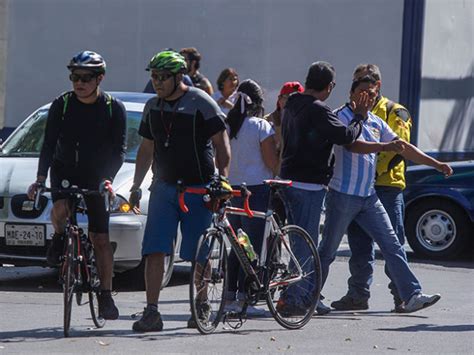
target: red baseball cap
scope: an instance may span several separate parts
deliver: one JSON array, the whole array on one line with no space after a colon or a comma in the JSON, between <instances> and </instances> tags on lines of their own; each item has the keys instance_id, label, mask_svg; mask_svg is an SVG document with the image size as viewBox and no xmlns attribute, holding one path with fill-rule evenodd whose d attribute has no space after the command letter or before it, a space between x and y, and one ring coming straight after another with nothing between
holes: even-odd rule
<instances>
[{"instance_id":1,"label":"red baseball cap","mask_svg":"<svg viewBox=\"0 0 474 355\"><path fill-rule=\"evenodd\" d=\"M300 92L300 93L304 91L304 88L300 82L296 81L292 82L286 82L282 87L280 91L279 95L288 95L296 92ZM280 109L279 105L279 101L277 101L277 109Z\"/></svg>"},{"instance_id":2,"label":"red baseball cap","mask_svg":"<svg viewBox=\"0 0 474 355\"><path fill-rule=\"evenodd\" d=\"M280 95L285 95L290 94L296 92L300 92L300 93L304 91L304 89L301 83L297 81L293 81L295 82L286 82L282 87L280 91Z\"/></svg>"}]
</instances>

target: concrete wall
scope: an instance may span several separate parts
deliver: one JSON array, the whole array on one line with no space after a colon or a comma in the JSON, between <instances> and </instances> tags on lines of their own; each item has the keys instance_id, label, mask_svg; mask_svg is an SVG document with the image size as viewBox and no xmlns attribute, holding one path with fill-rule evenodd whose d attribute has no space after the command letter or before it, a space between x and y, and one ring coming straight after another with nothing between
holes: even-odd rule
<instances>
[{"instance_id":1,"label":"concrete wall","mask_svg":"<svg viewBox=\"0 0 474 355\"><path fill-rule=\"evenodd\" d=\"M474 152L474 27L473 23L474 9L474 0L427 0L426 5L423 53L421 101L420 109L418 142L421 149L427 151L456 152Z\"/></svg>"},{"instance_id":2,"label":"concrete wall","mask_svg":"<svg viewBox=\"0 0 474 355\"><path fill-rule=\"evenodd\" d=\"M8 9L8 0L0 0L0 131L4 126L4 119L5 91L6 77L7 65L6 61L7 45L7 31L8 15L7 17Z\"/></svg>"},{"instance_id":3,"label":"concrete wall","mask_svg":"<svg viewBox=\"0 0 474 355\"><path fill-rule=\"evenodd\" d=\"M96 50L107 60L109 70L103 86L107 90L142 90L147 80L147 74L144 69L150 57L159 50L166 47L180 48L187 46L196 46L203 55L202 71L214 83L220 71L229 66L236 68L242 79L250 77L260 82L266 91L267 97L266 106L268 111L274 108L277 92L284 81L304 80L308 66L315 60L325 60L333 63L337 71L337 87L328 103L335 108L346 100L353 68L361 62L378 63L384 74L384 93L394 99L398 99L403 0L292 0L165 0L15 0L10 3L6 108L6 125L15 126L33 110L69 88L66 65L72 55L83 49Z\"/></svg>"}]
</instances>

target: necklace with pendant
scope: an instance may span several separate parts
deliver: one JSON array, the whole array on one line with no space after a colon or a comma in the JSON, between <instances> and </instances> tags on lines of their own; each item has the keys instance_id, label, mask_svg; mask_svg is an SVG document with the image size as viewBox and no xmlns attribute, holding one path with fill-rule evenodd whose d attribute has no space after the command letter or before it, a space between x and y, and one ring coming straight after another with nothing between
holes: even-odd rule
<instances>
[{"instance_id":1,"label":"necklace with pendant","mask_svg":"<svg viewBox=\"0 0 474 355\"><path fill-rule=\"evenodd\" d=\"M167 126L165 123L164 116L164 100L161 100L160 105L160 111L162 124L166 134L166 138L164 143L164 147L167 148L170 146L170 138L174 119L176 115L176 111L182 96L181 96L174 105L170 122Z\"/></svg>"}]
</instances>

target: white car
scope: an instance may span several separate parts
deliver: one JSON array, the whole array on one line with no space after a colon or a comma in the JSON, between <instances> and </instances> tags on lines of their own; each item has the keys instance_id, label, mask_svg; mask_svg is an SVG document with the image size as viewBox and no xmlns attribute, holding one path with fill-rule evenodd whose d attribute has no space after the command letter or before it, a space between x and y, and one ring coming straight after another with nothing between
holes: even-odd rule
<instances>
[{"instance_id":1,"label":"white car","mask_svg":"<svg viewBox=\"0 0 474 355\"><path fill-rule=\"evenodd\" d=\"M54 231L50 219L52 203L47 193L43 198L48 200L45 207L38 211L33 208L33 203L27 199L26 190L36 177L39 154L42 144L47 115L50 104L46 104L34 112L14 131L0 147L0 264L11 264L21 266L46 265L46 251ZM112 92L111 95L121 100L125 105L127 112L127 151L126 160L114 180L113 186L117 195L110 218L110 238L114 253L114 271L119 272L135 269L138 275L143 275L143 264L141 254L141 247L147 215L149 192L147 188L151 182L151 172L148 173L142 185L143 197L141 201L141 214L136 214L130 211L126 213L122 212L121 205L126 204L134 174L136 153L141 141L138 131L144 105L154 95L139 93ZM165 275L163 285L167 284L172 274L174 253L167 258ZM87 215L78 215L79 224L86 232L87 228ZM179 250L180 237L176 239L179 246L174 250ZM49 186L49 179L45 185Z\"/></svg>"}]
</instances>

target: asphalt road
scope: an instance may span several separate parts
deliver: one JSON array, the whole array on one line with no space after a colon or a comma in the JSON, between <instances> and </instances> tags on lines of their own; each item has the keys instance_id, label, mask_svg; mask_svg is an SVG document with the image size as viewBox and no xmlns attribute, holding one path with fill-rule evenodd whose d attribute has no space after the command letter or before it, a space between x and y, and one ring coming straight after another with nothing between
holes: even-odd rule
<instances>
[{"instance_id":1,"label":"asphalt road","mask_svg":"<svg viewBox=\"0 0 474 355\"><path fill-rule=\"evenodd\" d=\"M441 301L431 308L409 315L400 315L389 313L392 306L391 297L386 287L388 280L383 272L383 262L378 260L369 311L358 312L333 312L328 315L315 317L303 330L291 331L283 329L270 317L248 320L238 331L222 325L215 334L203 337L195 330L187 329L186 324L189 314L187 282L190 268L184 265L177 268L170 285L163 291L160 306L165 325L164 331L144 334L134 333L131 329L133 321L131 315L144 309L144 292L130 288L131 280L118 276L114 281L118 293L115 297L121 313L119 320L109 321L103 329L94 329L87 306L73 306L71 338L64 339L62 331L62 295L53 269L0 267L0 354L27 353L43 354L62 353L231 353L239 354L256 353L284 353L307 354L351 353L467 354L474 354L474 265L473 261L443 262L434 263L421 260L411 260L412 268L421 281L427 293L439 292L443 295ZM345 292L348 271L346 254L343 250L332 267L324 293L329 303L338 298Z\"/></svg>"}]
</instances>

